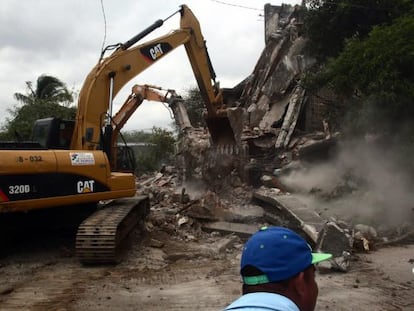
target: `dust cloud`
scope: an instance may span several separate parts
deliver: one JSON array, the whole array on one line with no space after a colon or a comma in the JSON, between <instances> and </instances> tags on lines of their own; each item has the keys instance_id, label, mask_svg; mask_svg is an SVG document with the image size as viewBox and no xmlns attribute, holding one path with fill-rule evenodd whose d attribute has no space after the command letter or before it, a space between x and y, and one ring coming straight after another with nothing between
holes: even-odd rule
<instances>
[{"instance_id":1,"label":"dust cloud","mask_svg":"<svg viewBox=\"0 0 414 311\"><path fill-rule=\"evenodd\" d=\"M203 196L208 189L208 187L206 186L202 180L194 179L196 178L191 178L190 180L186 180L183 184L183 188L184 188L186 193L190 195L193 198L199 198Z\"/></svg>"},{"instance_id":2,"label":"dust cloud","mask_svg":"<svg viewBox=\"0 0 414 311\"><path fill-rule=\"evenodd\" d=\"M408 174L401 168L393 151L381 148L368 141L341 143L336 158L322 164L307 165L282 177L281 181L296 194L300 196L302 201L325 217L334 217L339 220L345 220L352 224L363 223L375 226L379 229L387 229L414 224L414 195Z\"/></svg>"}]
</instances>

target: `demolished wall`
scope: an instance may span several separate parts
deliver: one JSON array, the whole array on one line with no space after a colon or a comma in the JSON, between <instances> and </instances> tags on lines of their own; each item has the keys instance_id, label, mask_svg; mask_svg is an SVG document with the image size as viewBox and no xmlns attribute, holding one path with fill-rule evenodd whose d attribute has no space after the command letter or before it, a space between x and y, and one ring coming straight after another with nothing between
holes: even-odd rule
<instances>
[{"instance_id":1,"label":"demolished wall","mask_svg":"<svg viewBox=\"0 0 414 311\"><path fill-rule=\"evenodd\" d=\"M242 95L239 101L240 105L247 110L247 119L245 123L249 131L256 131L274 136L276 148L287 148L295 131L307 132L324 130L323 120L328 118L331 100L335 98L332 94L322 94L312 95L302 88L301 80L308 69L315 64L315 59L307 55L304 51L306 40L302 35L302 26L301 7L288 5L274 6L269 4L265 6L265 47L252 73L246 80Z\"/></svg>"},{"instance_id":2,"label":"demolished wall","mask_svg":"<svg viewBox=\"0 0 414 311\"><path fill-rule=\"evenodd\" d=\"M223 175L227 176L234 171L243 179L248 178L251 174L251 170L255 170L255 160L256 156L269 155L265 163L274 162L270 165L280 166L283 161L279 161L278 155L281 151L295 148L301 141L294 137L309 132L320 131L325 133L322 138L330 137L328 116L331 102L328 98L333 98L332 94L326 97L316 96L310 96L300 83L305 71L315 64L315 60L305 54L304 49L306 40L302 35L302 22L300 6L285 5L277 6L266 4L265 9L265 47L261 54L251 75L234 88L240 96L232 99L231 107L228 107L229 120L237 119L238 126L241 130L241 137L237 136L238 145L229 151L227 146L211 146L208 134L202 129L195 129L187 125L184 130L181 124L177 123L183 134L180 143L179 154L183 155L187 164L186 172L192 174L196 172L204 172L204 178L212 181ZM181 106L179 112L182 116L176 116L176 120L188 120ZM214 169L222 174L211 173ZM264 164L260 157L258 163ZM233 111L237 110L237 116ZM299 152L294 151L294 155Z\"/></svg>"}]
</instances>

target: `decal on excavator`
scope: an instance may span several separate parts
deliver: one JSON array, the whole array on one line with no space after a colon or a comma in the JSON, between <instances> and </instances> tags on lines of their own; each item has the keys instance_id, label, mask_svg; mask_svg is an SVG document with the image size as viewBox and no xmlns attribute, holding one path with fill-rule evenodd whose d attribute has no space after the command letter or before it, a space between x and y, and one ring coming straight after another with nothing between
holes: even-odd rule
<instances>
[{"instance_id":1,"label":"decal on excavator","mask_svg":"<svg viewBox=\"0 0 414 311\"><path fill-rule=\"evenodd\" d=\"M95 181L93 180L87 180L83 181L78 181L77 184L77 192L80 193L87 193L94 192L94 185Z\"/></svg>"},{"instance_id":2,"label":"decal on excavator","mask_svg":"<svg viewBox=\"0 0 414 311\"><path fill-rule=\"evenodd\" d=\"M74 166L85 165L94 165L95 163L94 155L91 153L84 152L81 152L77 153L70 153L71 164Z\"/></svg>"},{"instance_id":3,"label":"decal on excavator","mask_svg":"<svg viewBox=\"0 0 414 311\"><path fill-rule=\"evenodd\" d=\"M18 201L65 196L80 195L84 194L105 192L110 190L106 185L90 177L84 176L77 174L51 173L46 173L44 174L25 174L14 176L0 176L0 205L5 203Z\"/></svg>"},{"instance_id":4,"label":"decal on excavator","mask_svg":"<svg viewBox=\"0 0 414 311\"><path fill-rule=\"evenodd\" d=\"M26 184L22 185L22 184L20 185L10 185L9 188L9 194L19 194L30 193L30 185Z\"/></svg>"},{"instance_id":5,"label":"decal on excavator","mask_svg":"<svg viewBox=\"0 0 414 311\"><path fill-rule=\"evenodd\" d=\"M154 45L142 47L140 50L143 55L150 61L152 62L157 60L165 54L172 50L172 46L168 43L162 42Z\"/></svg>"}]
</instances>

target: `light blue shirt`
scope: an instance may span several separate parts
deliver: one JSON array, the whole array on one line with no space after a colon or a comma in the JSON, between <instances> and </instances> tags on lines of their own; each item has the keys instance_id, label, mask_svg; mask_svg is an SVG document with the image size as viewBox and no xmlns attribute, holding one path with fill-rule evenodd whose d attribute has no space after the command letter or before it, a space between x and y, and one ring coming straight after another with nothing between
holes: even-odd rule
<instances>
[{"instance_id":1,"label":"light blue shirt","mask_svg":"<svg viewBox=\"0 0 414 311\"><path fill-rule=\"evenodd\" d=\"M232 303L222 311L232 310L255 311L300 311L296 304L286 297L281 295L272 293L264 292L256 292L243 295Z\"/></svg>"}]
</instances>

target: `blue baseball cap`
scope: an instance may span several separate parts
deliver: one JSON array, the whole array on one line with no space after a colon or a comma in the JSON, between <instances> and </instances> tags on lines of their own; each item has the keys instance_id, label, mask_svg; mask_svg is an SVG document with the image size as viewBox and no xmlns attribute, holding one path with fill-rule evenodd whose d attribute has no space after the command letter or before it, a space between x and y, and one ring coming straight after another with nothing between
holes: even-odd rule
<instances>
[{"instance_id":1,"label":"blue baseball cap","mask_svg":"<svg viewBox=\"0 0 414 311\"><path fill-rule=\"evenodd\" d=\"M249 285L255 285L281 281L294 276L307 268L313 264L330 259L333 255L325 253L312 253L311 247L301 236L289 229L282 227L263 227L250 237L244 247L241 259L241 270L247 266L252 266L263 272L263 275L253 276L242 276L243 283Z\"/></svg>"}]
</instances>

